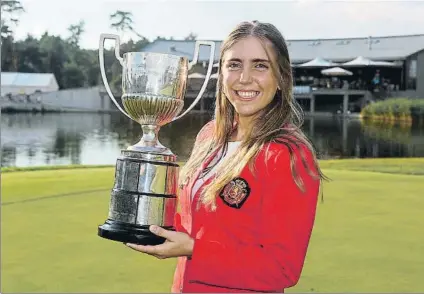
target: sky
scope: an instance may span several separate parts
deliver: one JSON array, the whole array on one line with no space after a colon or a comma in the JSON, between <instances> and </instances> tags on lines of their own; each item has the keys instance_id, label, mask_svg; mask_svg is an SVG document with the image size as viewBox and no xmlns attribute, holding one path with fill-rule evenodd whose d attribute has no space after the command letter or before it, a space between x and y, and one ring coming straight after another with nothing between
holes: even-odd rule
<instances>
[{"instance_id":1,"label":"sky","mask_svg":"<svg viewBox=\"0 0 424 294\"><path fill-rule=\"evenodd\" d=\"M109 15L118 10L133 12L134 29L140 34L152 41L158 36L181 39L193 32L202 40L222 40L238 22L249 20L256 20L272 23L278 27L287 39L333 38L378 36L412 34L424 34L424 0L416 1L326 1L322 0L276 1L185 1L172 0L164 1L157 0L153 1L131 0L133 1L79 0L66 1L60 0L20 0L25 10L19 17L20 23L15 29L15 37L20 40L30 34L38 37L44 32L65 37L69 35L67 28L81 20L85 20L85 30L80 43L82 48L98 49L99 34L104 33L118 33L110 27L111 21ZM122 39L127 40L131 37L136 41L138 37L126 33Z\"/></svg>"}]
</instances>

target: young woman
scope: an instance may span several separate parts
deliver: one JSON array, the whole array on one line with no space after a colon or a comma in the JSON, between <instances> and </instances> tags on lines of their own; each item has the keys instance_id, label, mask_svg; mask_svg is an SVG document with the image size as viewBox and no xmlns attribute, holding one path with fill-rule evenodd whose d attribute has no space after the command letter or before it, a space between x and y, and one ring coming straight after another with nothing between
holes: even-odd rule
<instances>
[{"instance_id":1,"label":"young woman","mask_svg":"<svg viewBox=\"0 0 424 294\"><path fill-rule=\"evenodd\" d=\"M180 210L175 219L176 232L165 230L156 226L151 227L152 232L168 239L165 243L157 246L142 246L127 244L130 248L161 258L178 257L172 292L282 292L298 282L304 262L314 222L322 174L317 163L316 155L310 143L301 131L302 116L295 103L292 93L293 84L290 59L284 38L273 25L255 21L240 23L222 44L214 121L206 124L199 133L190 158L181 170L179 198Z\"/></svg>"}]
</instances>

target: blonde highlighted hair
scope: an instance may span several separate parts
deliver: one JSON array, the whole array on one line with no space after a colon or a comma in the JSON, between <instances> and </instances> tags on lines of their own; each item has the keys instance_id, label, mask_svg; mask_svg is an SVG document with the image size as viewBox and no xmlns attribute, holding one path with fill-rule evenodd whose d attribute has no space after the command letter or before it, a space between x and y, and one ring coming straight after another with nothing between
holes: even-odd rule
<instances>
[{"instance_id":1,"label":"blonde highlighted hair","mask_svg":"<svg viewBox=\"0 0 424 294\"><path fill-rule=\"evenodd\" d=\"M204 204L214 210L216 206L216 197L225 185L240 174L247 164L253 172L254 159L266 143L273 142L284 144L289 148L290 153L292 173L295 176L293 151L291 146L302 144L312 151L314 158L314 168L308 169L317 171L316 177L323 180L324 176L319 168L313 146L301 130L303 122L303 114L299 106L294 99L292 94L293 82L290 58L285 40L277 28L271 24L255 21L251 22L242 22L233 30L222 44L220 55L220 68L222 68L223 56L228 49L241 39L251 36L256 37L263 41L270 41L276 56L275 63L271 61L271 66L278 83L278 89L272 102L256 117L252 128L243 141L234 156L218 163L216 175L208 185L203 189L199 203ZM217 86L215 112L211 135L203 140L197 140L189 159L181 169L179 177L179 185L185 185L204 161L209 156L216 150L220 148L226 149L237 120L237 114L234 108L225 95L223 90L222 75L219 70ZM301 180L295 177L296 183L303 189Z\"/></svg>"}]
</instances>

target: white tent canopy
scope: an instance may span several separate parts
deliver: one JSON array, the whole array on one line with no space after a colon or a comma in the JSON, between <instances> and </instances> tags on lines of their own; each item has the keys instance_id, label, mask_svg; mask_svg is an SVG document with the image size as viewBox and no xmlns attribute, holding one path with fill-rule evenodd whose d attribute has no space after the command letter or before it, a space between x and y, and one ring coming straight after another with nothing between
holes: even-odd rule
<instances>
[{"instance_id":1,"label":"white tent canopy","mask_svg":"<svg viewBox=\"0 0 424 294\"><path fill-rule=\"evenodd\" d=\"M360 56L359 56L353 60L350 61L342 64L342 66L368 66L372 64L372 61L370 59Z\"/></svg>"},{"instance_id":2,"label":"white tent canopy","mask_svg":"<svg viewBox=\"0 0 424 294\"><path fill-rule=\"evenodd\" d=\"M335 63L332 62L319 57L316 58L303 64L296 65L296 67L329 67L338 65L339 64Z\"/></svg>"},{"instance_id":3,"label":"white tent canopy","mask_svg":"<svg viewBox=\"0 0 424 294\"><path fill-rule=\"evenodd\" d=\"M394 62L378 61L373 61L373 63L371 63L375 66L396 67L402 66Z\"/></svg>"},{"instance_id":4,"label":"white tent canopy","mask_svg":"<svg viewBox=\"0 0 424 294\"><path fill-rule=\"evenodd\" d=\"M374 61L370 59L366 58L362 56L358 56L357 58L348 62L341 64L343 66L359 67L366 66L380 66L393 67L397 66L397 64L392 62L378 61Z\"/></svg>"},{"instance_id":5,"label":"white tent canopy","mask_svg":"<svg viewBox=\"0 0 424 294\"><path fill-rule=\"evenodd\" d=\"M328 76L351 76L353 73L349 71L339 67L332 67L334 68L330 68L322 70L321 73Z\"/></svg>"}]
</instances>

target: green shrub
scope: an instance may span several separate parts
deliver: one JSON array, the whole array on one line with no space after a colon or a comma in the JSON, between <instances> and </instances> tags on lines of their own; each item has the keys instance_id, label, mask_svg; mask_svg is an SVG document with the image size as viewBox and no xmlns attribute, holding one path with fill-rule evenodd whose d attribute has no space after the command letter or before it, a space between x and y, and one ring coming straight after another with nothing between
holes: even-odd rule
<instances>
[{"instance_id":1,"label":"green shrub","mask_svg":"<svg viewBox=\"0 0 424 294\"><path fill-rule=\"evenodd\" d=\"M413 116L414 117L424 117L424 99L393 98L389 99L372 103L364 107L361 112L362 117L367 118L371 118L377 116L381 116L389 118L404 118Z\"/></svg>"}]
</instances>

